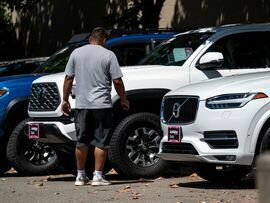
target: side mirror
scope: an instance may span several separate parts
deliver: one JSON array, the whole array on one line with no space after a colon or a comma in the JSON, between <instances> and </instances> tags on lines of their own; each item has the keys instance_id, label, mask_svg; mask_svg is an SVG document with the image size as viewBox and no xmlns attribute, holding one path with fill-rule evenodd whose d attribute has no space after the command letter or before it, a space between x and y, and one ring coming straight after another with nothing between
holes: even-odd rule
<instances>
[{"instance_id":1,"label":"side mirror","mask_svg":"<svg viewBox=\"0 0 270 203\"><path fill-rule=\"evenodd\" d=\"M222 66L223 62L224 62L224 58L222 53L220 52L207 52L201 57L197 66L201 69L209 69L218 67Z\"/></svg>"}]
</instances>

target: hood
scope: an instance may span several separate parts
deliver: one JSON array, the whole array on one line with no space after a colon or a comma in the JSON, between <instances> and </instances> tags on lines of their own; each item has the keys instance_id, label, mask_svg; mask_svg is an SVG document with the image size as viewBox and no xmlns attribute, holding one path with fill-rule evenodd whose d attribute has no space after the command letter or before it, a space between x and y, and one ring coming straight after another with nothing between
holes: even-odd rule
<instances>
[{"instance_id":1,"label":"hood","mask_svg":"<svg viewBox=\"0 0 270 203\"><path fill-rule=\"evenodd\" d=\"M269 92L270 88L270 73L268 70L267 72L253 73L246 74L240 75L229 76L196 83L176 89L166 94L166 96L181 95L188 95L199 96L202 101L210 97L211 97L223 94L237 93L258 92L264 91Z\"/></svg>"},{"instance_id":2,"label":"hood","mask_svg":"<svg viewBox=\"0 0 270 203\"><path fill-rule=\"evenodd\" d=\"M40 77L33 82L33 83L37 83L50 82L55 82L60 81L58 80L64 81L65 75L65 73L63 72L59 73L58 73L46 75L42 77Z\"/></svg>"},{"instance_id":3,"label":"hood","mask_svg":"<svg viewBox=\"0 0 270 203\"><path fill-rule=\"evenodd\" d=\"M32 81L39 77L40 77L45 74L25 74L21 75L17 75L2 77L0 77L0 86L3 87L13 87L27 83L27 84L32 83Z\"/></svg>"},{"instance_id":4,"label":"hood","mask_svg":"<svg viewBox=\"0 0 270 203\"><path fill-rule=\"evenodd\" d=\"M154 83L156 88L161 88L174 89L177 85L175 84L179 84L179 81L176 81L179 76L176 76L176 70L180 70L182 68L178 66L172 66L152 65L140 66L142 65L138 66L135 66L121 67L121 69L123 73L123 78L126 88L130 90L131 89L143 87L144 88L153 88ZM59 82L59 84L64 81L65 73L63 72L61 73L52 74L39 78L33 82L35 83L48 82ZM168 83L173 87L164 87L164 82Z\"/></svg>"}]
</instances>

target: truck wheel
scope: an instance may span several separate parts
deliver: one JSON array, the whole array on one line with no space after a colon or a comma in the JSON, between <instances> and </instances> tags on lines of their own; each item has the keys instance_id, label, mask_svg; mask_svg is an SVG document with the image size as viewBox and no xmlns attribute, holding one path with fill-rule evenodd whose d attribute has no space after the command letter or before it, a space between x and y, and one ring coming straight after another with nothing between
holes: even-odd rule
<instances>
[{"instance_id":1,"label":"truck wheel","mask_svg":"<svg viewBox=\"0 0 270 203\"><path fill-rule=\"evenodd\" d=\"M58 166L58 159L55 151L48 145L44 143L40 143L34 140L31 140L25 135L24 130L25 124L31 119L25 119L16 126L12 133L8 142L7 149L7 157L10 163L19 173L27 175L40 175L47 174L55 170Z\"/></svg>"},{"instance_id":2,"label":"truck wheel","mask_svg":"<svg viewBox=\"0 0 270 203\"><path fill-rule=\"evenodd\" d=\"M251 169L251 168L246 166L230 165L220 165L204 164L200 164L194 168L194 171L202 178L211 182L220 183L228 183L239 182L242 178L246 176Z\"/></svg>"},{"instance_id":3,"label":"truck wheel","mask_svg":"<svg viewBox=\"0 0 270 203\"><path fill-rule=\"evenodd\" d=\"M114 132L110 143L109 154L109 159L112 163L113 167L119 173L130 178L147 177L156 177L163 173L167 165L166 161L165 161L155 155L159 152L159 145L162 138L162 133L161 128L159 122L159 117L156 115L151 113L147 113L138 113L131 115L127 117L119 123Z\"/></svg>"}]
</instances>

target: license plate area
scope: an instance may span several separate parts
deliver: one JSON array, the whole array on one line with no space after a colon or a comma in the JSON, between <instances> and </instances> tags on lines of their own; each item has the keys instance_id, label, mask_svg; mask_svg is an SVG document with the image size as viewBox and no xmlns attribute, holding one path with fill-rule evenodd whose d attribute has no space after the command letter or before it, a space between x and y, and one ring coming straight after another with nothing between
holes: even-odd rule
<instances>
[{"instance_id":1,"label":"license plate area","mask_svg":"<svg viewBox=\"0 0 270 203\"><path fill-rule=\"evenodd\" d=\"M34 123L30 123L29 125L28 123L28 135L29 139L39 139L40 137L40 128L39 124Z\"/></svg>"},{"instance_id":2,"label":"license plate area","mask_svg":"<svg viewBox=\"0 0 270 203\"><path fill-rule=\"evenodd\" d=\"M181 142L182 136L182 131L181 126L169 126L168 129L168 142L179 143Z\"/></svg>"}]
</instances>

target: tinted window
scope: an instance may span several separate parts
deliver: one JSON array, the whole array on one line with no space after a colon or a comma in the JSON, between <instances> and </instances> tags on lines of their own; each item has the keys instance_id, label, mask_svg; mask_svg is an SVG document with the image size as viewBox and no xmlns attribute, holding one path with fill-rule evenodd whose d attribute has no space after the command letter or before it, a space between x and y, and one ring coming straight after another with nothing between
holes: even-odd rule
<instances>
[{"instance_id":1,"label":"tinted window","mask_svg":"<svg viewBox=\"0 0 270 203\"><path fill-rule=\"evenodd\" d=\"M223 38L216 42L208 51L214 51L221 52L224 57L224 63L222 68L260 68L264 68L269 66L268 59L268 45L266 41L266 32L251 32L249 33L243 33L231 35Z\"/></svg>"},{"instance_id":2,"label":"tinted window","mask_svg":"<svg viewBox=\"0 0 270 203\"><path fill-rule=\"evenodd\" d=\"M65 70L66 65L69 59L70 54L71 54L74 49L80 46L82 46L82 44L73 44L75 45L71 45L62 49L53 55L44 63L34 72L37 73L53 73L64 72Z\"/></svg>"},{"instance_id":3,"label":"tinted window","mask_svg":"<svg viewBox=\"0 0 270 203\"><path fill-rule=\"evenodd\" d=\"M193 33L191 34L187 34L178 36L177 38L173 38L163 43L155 49L152 52L139 62L139 64L144 65L183 65L183 64L194 51L213 33Z\"/></svg>"},{"instance_id":4,"label":"tinted window","mask_svg":"<svg viewBox=\"0 0 270 203\"><path fill-rule=\"evenodd\" d=\"M120 66L135 65L141 59L146 55L147 50L149 50L149 45L148 45L144 43L140 43L140 44L125 44L118 46L109 48L116 54Z\"/></svg>"}]
</instances>

